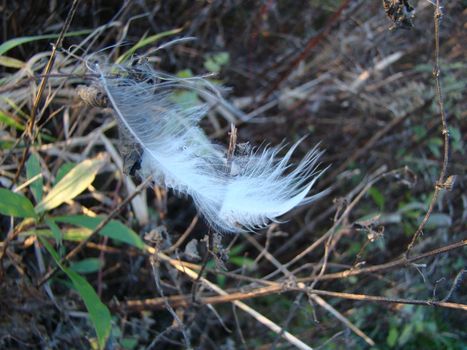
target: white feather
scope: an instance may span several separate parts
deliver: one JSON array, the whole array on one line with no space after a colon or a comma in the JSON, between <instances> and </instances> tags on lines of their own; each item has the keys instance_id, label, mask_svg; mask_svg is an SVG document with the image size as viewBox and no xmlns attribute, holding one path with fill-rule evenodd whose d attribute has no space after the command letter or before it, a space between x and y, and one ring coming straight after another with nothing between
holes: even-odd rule
<instances>
[{"instance_id":1,"label":"white feather","mask_svg":"<svg viewBox=\"0 0 467 350\"><path fill-rule=\"evenodd\" d=\"M277 156L283 147L269 148L243 155L234 155L228 166L225 148L212 143L197 124L207 111L205 106L191 106L180 104L175 97L180 90L198 90L213 96L217 94L209 82L201 78L182 79L157 72L143 65L134 67L126 66L112 66L105 69L97 68L101 83L118 117L120 123L143 149L141 168L142 176L152 175L155 182L179 193L191 196L200 212L213 227L223 232L237 232L261 228L298 205L311 202L319 196L306 197L320 173L316 169L316 163L321 153L315 148L310 151L294 170L290 171L290 158L301 140L292 147L282 159Z\"/></svg>"}]
</instances>

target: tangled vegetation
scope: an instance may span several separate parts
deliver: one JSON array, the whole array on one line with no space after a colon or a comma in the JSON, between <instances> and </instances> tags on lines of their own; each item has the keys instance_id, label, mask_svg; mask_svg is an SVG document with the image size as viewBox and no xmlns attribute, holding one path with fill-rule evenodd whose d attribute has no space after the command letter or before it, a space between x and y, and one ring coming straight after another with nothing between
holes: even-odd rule
<instances>
[{"instance_id":1,"label":"tangled vegetation","mask_svg":"<svg viewBox=\"0 0 467 350\"><path fill-rule=\"evenodd\" d=\"M466 347L467 295L465 276L467 235L466 86L465 1L319 1L198 1L4 1L2 2L3 38L0 48L0 348L5 349L296 349L461 349ZM310 194L325 193L319 200L299 207L259 232L222 235L208 225L191 201L134 174L140 167L139 149L125 141L105 92L95 87L99 77L88 67L95 56L113 65L138 61L182 79L202 76L224 96L204 95L197 88L174 92L171 98L182 106L208 105L200 125L211 141L233 151L245 152L255 145L293 144L303 138L293 156L296 163L318 144L325 151L320 160L322 169L326 168Z\"/></svg>"}]
</instances>

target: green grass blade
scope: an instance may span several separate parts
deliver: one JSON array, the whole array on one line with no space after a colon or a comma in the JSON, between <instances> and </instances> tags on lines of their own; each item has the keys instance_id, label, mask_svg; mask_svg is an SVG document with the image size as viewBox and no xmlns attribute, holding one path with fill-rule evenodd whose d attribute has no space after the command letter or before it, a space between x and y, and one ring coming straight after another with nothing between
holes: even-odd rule
<instances>
[{"instance_id":1,"label":"green grass blade","mask_svg":"<svg viewBox=\"0 0 467 350\"><path fill-rule=\"evenodd\" d=\"M35 208L36 212L39 213L50 210L75 197L84 191L93 182L96 175L103 163L103 161L98 159L90 160L89 159L83 161L75 167L61 179Z\"/></svg>"},{"instance_id":2,"label":"green grass blade","mask_svg":"<svg viewBox=\"0 0 467 350\"><path fill-rule=\"evenodd\" d=\"M9 216L26 218L29 217L34 218L37 216L35 212L32 204L29 199L22 195L18 194L6 189L0 188L0 213Z\"/></svg>"},{"instance_id":3,"label":"green grass blade","mask_svg":"<svg viewBox=\"0 0 467 350\"><path fill-rule=\"evenodd\" d=\"M0 123L2 123L9 126L14 128L20 131L24 131L26 127L20 123L15 120L10 114L4 111L0 110Z\"/></svg>"},{"instance_id":4,"label":"green grass blade","mask_svg":"<svg viewBox=\"0 0 467 350\"><path fill-rule=\"evenodd\" d=\"M74 168L77 164L75 163L69 162L65 162L67 163L63 163L57 171L55 178L54 184L56 184L61 181L62 178Z\"/></svg>"},{"instance_id":5,"label":"green grass blade","mask_svg":"<svg viewBox=\"0 0 467 350\"><path fill-rule=\"evenodd\" d=\"M8 125L16 128L17 130L24 131L25 129L26 121L30 118L27 114L23 112L19 106L17 106L15 102L8 98L1 96L0 97L20 116L25 120L23 125L15 120L10 113L6 111L0 110L0 122L3 122ZM54 142L55 138L49 135L44 134L40 131L39 136L45 140L50 142Z\"/></svg>"},{"instance_id":6,"label":"green grass blade","mask_svg":"<svg viewBox=\"0 0 467 350\"><path fill-rule=\"evenodd\" d=\"M40 237L56 239L56 237L61 237L61 239L68 241L76 242L80 242L89 237L92 231L86 228L72 228L64 230L60 230L57 225L52 230L52 226L48 225L51 229L33 229L21 232L19 237L34 236L40 236ZM50 218L46 222L47 224L54 223ZM60 231L55 231L58 229Z\"/></svg>"},{"instance_id":7,"label":"green grass blade","mask_svg":"<svg viewBox=\"0 0 467 350\"><path fill-rule=\"evenodd\" d=\"M26 63L22 61L15 58L10 57L6 56L0 56L0 66L4 66L5 67L19 69L23 68L26 64Z\"/></svg>"},{"instance_id":8,"label":"green grass blade","mask_svg":"<svg viewBox=\"0 0 467 350\"><path fill-rule=\"evenodd\" d=\"M87 258L71 264L70 268L77 273L86 274L98 272L102 265L102 261L98 258Z\"/></svg>"},{"instance_id":9,"label":"green grass blade","mask_svg":"<svg viewBox=\"0 0 467 350\"><path fill-rule=\"evenodd\" d=\"M51 255L55 261L55 262L68 277L72 281L73 285L78 292L85 305L95 329L100 349L104 349L107 340L110 334L111 328L111 315L109 310L105 304L103 304L96 292L86 279L74 271L62 265L58 254L52 246L46 240L41 237L38 238Z\"/></svg>"},{"instance_id":10,"label":"green grass blade","mask_svg":"<svg viewBox=\"0 0 467 350\"><path fill-rule=\"evenodd\" d=\"M118 241L123 242L136 247L140 249L144 249L144 243L138 235L132 230L119 221L115 220L111 220L100 232L100 235L108 237ZM68 216L64 216L52 218L55 222L60 222L82 227L93 230L97 227L104 218L105 217L92 217L84 215L72 215Z\"/></svg>"},{"instance_id":11,"label":"green grass blade","mask_svg":"<svg viewBox=\"0 0 467 350\"><path fill-rule=\"evenodd\" d=\"M17 38L12 39L7 41L0 45L0 55L3 55L10 50L25 43L48 39L53 39L58 38L59 34L46 34L48 35L29 36ZM77 31L66 33L64 37L70 37L84 35L88 34L92 32L92 30L80 30L82 31Z\"/></svg>"},{"instance_id":12,"label":"green grass blade","mask_svg":"<svg viewBox=\"0 0 467 350\"><path fill-rule=\"evenodd\" d=\"M116 60L116 63L119 64L124 62L128 60L137 50L146 46L154 43L165 37L177 34L183 29L181 28L171 30L167 31L144 38L140 39L137 43L123 54Z\"/></svg>"},{"instance_id":13,"label":"green grass blade","mask_svg":"<svg viewBox=\"0 0 467 350\"><path fill-rule=\"evenodd\" d=\"M61 244L62 240L62 233L58 226L54 221L49 219L50 218L46 218L45 221L48 226L49 226L52 236L54 237L57 244Z\"/></svg>"},{"instance_id":14,"label":"green grass blade","mask_svg":"<svg viewBox=\"0 0 467 350\"><path fill-rule=\"evenodd\" d=\"M26 169L27 179L31 179L36 176L41 174L41 168L40 163L38 157L35 153L31 153L31 154L26 163ZM42 200L43 192L43 178L39 175L29 186L36 200L36 202L40 202Z\"/></svg>"}]
</instances>

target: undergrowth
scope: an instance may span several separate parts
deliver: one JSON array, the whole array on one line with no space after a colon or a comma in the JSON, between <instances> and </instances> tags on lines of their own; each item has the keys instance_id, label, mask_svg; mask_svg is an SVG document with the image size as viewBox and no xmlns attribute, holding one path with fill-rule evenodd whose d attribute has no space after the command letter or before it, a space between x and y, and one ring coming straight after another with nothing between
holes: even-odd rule
<instances>
[{"instance_id":1,"label":"undergrowth","mask_svg":"<svg viewBox=\"0 0 467 350\"><path fill-rule=\"evenodd\" d=\"M467 348L465 258L467 206L466 184L466 51L462 44L465 8L461 2L412 1L416 18L407 10L385 14L389 6L406 6L407 1L375 1L310 1L300 3L270 0L262 2L229 1L41 2L3 2L3 42L0 46L0 211L1 215L0 276L0 344L1 348L216 349L458 349ZM126 163L112 110L96 95L84 97L81 92L96 79L86 68L86 58L97 53L113 63L124 63L139 55L153 67L185 78L208 74L211 83L219 87L232 105L206 100L195 91L183 91L173 97L183 105L208 101L210 109L200 124L215 143L240 146L294 142L307 135L297 151L296 161L318 143L326 151L320 162L329 168L317 184L317 190L330 190L319 202L297 208L282 220L257 233L220 236L211 230L190 201L123 172Z\"/></svg>"}]
</instances>

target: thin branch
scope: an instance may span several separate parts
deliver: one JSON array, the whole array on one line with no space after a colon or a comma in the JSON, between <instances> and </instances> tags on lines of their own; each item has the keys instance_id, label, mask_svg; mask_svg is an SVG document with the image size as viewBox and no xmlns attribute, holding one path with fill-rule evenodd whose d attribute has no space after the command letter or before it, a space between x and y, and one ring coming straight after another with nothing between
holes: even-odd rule
<instances>
[{"instance_id":1,"label":"thin branch","mask_svg":"<svg viewBox=\"0 0 467 350\"><path fill-rule=\"evenodd\" d=\"M288 267L295 263L310 253L316 248L323 242L328 240L328 238L334 234L336 230L342 223L350 214L350 213L363 197L366 193L375 183L384 178L392 175L396 175L404 169L398 169L386 172L384 166L383 168L378 169L370 179L358 185L357 187L359 190L355 196L352 200L346 207L344 211L334 223L332 227L324 234L304 250L297 255L284 265ZM351 196L349 196L350 201Z\"/></svg>"},{"instance_id":2,"label":"thin branch","mask_svg":"<svg viewBox=\"0 0 467 350\"><path fill-rule=\"evenodd\" d=\"M178 328L182 334L185 344L186 349L191 349L191 343L184 324L176 312L167 301L164 306L169 312L172 316L174 320L174 324L168 328L174 329ZM165 301L164 293L160 282L159 263L157 260L157 254L150 256L150 262L152 269L153 274L156 287L161 296Z\"/></svg>"},{"instance_id":3,"label":"thin branch","mask_svg":"<svg viewBox=\"0 0 467 350\"><path fill-rule=\"evenodd\" d=\"M175 244L174 244L166 250L165 249L164 253L169 254L179 248L180 246L192 232L197 223L199 218L197 214L191 222L188 227L185 231L180 237Z\"/></svg>"},{"instance_id":4,"label":"thin branch","mask_svg":"<svg viewBox=\"0 0 467 350\"><path fill-rule=\"evenodd\" d=\"M366 273L372 273L379 272L400 266L406 266L416 261L429 257L434 256L456 249L461 248L467 245L467 238L458 242L439 248L433 250L419 255L411 258L408 258L404 256L398 259L396 259L387 263L371 266L364 268L353 268L343 271L334 273L326 274L320 277L316 276L312 276L305 278L297 279L297 281L304 282L311 281L315 279L322 280L329 280L345 278Z\"/></svg>"},{"instance_id":5,"label":"thin branch","mask_svg":"<svg viewBox=\"0 0 467 350\"><path fill-rule=\"evenodd\" d=\"M379 296L331 291L307 288L304 283L299 283L294 287L287 287L281 284L255 289L245 292L235 292L228 294L227 293L215 296L206 296L197 298L197 303L206 304L217 304L229 302L235 302L279 293L290 292L305 292L311 295L313 294L351 300L383 303L392 304L406 304L446 308L467 311L467 305L459 303L439 301L399 298L390 298ZM132 300L119 304L118 309L128 312L131 311L139 311L159 309L164 308L167 302L173 307L187 307L192 306L191 295L177 295L164 298L156 298L141 300ZM111 308L115 309L118 307L114 306Z\"/></svg>"},{"instance_id":6,"label":"thin branch","mask_svg":"<svg viewBox=\"0 0 467 350\"><path fill-rule=\"evenodd\" d=\"M425 226L433 210L440 193L442 190L447 188L446 179L447 168L449 163L450 139L446 115L440 78L441 73L439 61L439 53L440 49L439 36L440 21L442 14L439 0L436 1L434 16L434 34L435 42L434 65L433 75L434 77L436 89L436 96L440 112L440 116L442 128L444 147L443 161L438 180L435 185L433 196L429 205L429 207L424 217L413 236L411 241L408 246L405 254L408 255L422 233Z\"/></svg>"},{"instance_id":7,"label":"thin branch","mask_svg":"<svg viewBox=\"0 0 467 350\"><path fill-rule=\"evenodd\" d=\"M466 274L467 272L467 270L466 269L462 269L456 276L452 285L445 298L442 299L442 301L447 301L451 298L453 294L460 285L461 285L464 278L464 274Z\"/></svg>"},{"instance_id":8,"label":"thin branch","mask_svg":"<svg viewBox=\"0 0 467 350\"><path fill-rule=\"evenodd\" d=\"M371 346L375 346L375 342L361 330L351 322L344 316L338 311L323 299L319 296L315 294L310 294L310 298L312 298L315 302L326 310L350 329L367 343Z\"/></svg>"},{"instance_id":9,"label":"thin branch","mask_svg":"<svg viewBox=\"0 0 467 350\"><path fill-rule=\"evenodd\" d=\"M384 264L372 266L367 268L353 270L353 269L331 274L327 274L320 277L314 276L298 279L296 286L287 286L284 284L276 282L268 282L268 286L258 288L248 291L235 292L218 296L201 296L195 300L203 304L213 304L229 302L259 297L267 295L289 291L303 291L305 287L304 283L317 279L322 280L327 280L345 278L349 276L365 273L372 273L404 265L429 257L438 255L467 245L467 239L425 253L408 259L404 257ZM376 301L390 303L409 304L431 306L467 310L467 306L462 304L437 301L406 299L394 299L375 296L370 296L311 289L307 288L307 292L313 294L338 297L341 298L368 301ZM138 311L163 308L166 300L174 307L180 306L187 307L191 304L191 297L184 295L177 295L171 296L166 299L158 298L142 300L133 300L121 303L119 309L131 311ZM190 264L186 263L167 257L164 253L159 253L163 260L169 261L173 265L181 271L188 269L197 275L191 268L195 268ZM152 249L150 253L154 251L154 248L147 248ZM207 281L203 277L202 281Z\"/></svg>"},{"instance_id":10,"label":"thin branch","mask_svg":"<svg viewBox=\"0 0 467 350\"><path fill-rule=\"evenodd\" d=\"M312 350L312 348L290 333L284 330L278 325L254 309L239 300L229 300L236 306L244 311L268 328L277 334L281 334L284 339L298 348L304 350ZM222 297L229 297L228 293L218 286L205 278L200 276L198 273L187 267L180 261L169 257L161 252L158 252L158 256L163 260L169 263L178 270L186 275L195 281L199 280L207 287ZM148 254L156 254L157 250L152 247L147 247ZM191 294L186 302L189 303L193 300ZM196 298L196 301L203 303L202 299ZM166 300L170 301L170 297Z\"/></svg>"},{"instance_id":11,"label":"thin branch","mask_svg":"<svg viewBox=\"0 0 467 350\"><path fill-rule=\"evenodd\" d=\"M467 305L465 304L438 301L424 300L413 299L395 298L387 298L385 297L360 294L345 293L329 291L321 290L311 290L310 293L321 295L334 297L353 300L364 301L378 302L382 303L395 304L406 304L426 306L433 306L438 307L455 309L465 311L467 311Z\"/></svg>"}]
</instances>

